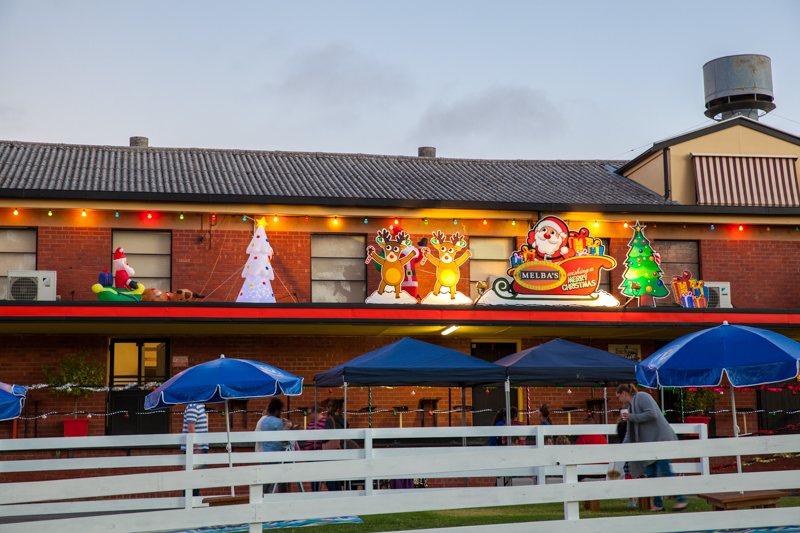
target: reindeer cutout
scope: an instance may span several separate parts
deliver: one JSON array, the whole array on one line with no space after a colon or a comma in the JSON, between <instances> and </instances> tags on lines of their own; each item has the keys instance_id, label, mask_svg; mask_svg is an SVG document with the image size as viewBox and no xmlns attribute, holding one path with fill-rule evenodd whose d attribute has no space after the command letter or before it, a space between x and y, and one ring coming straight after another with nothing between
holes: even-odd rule
<instances>
[{"instance_id":1,"label":"reindeer cutout","mask_svg":"<svg viewBox=\"0 0 800 533\"><path fill-rule=\"evenodd\" d=\"M384 250L385 258L378 255L373 245L367 248L368 256L366 260L367 265L372 260L381 265L381 274L382 280L377 292L382 296L387 285L393 286L395 290L395 298L400 299L401 285L405 277L405 265L417 255L416 251L401 258L401 252L412 245L410 238L404 231L399 231L394 240L388 230L383 229L378 232L376 241Z\"/></svg>"},{"instance_id":2,"label":"reindeer cutout","mask_svg":"<svg viewBox=\"0 0 800 533\"><path fill-rule=\"evenodd\" d=\"M439 258L434 257L428 248L422 249L423 257L419 264L423 264L428 259L436 268L437 281L433 291L433 296L438 296L443 286L449 288L451 301L456 299L456 285L460 278L460 266L467 261L472 252L468 250L459 257L454 257L457 253L467 246L465 239L457 232L453 234L449 243L442 231L436 230L430 242L437 248Z\"/></svg>"}]
</instances>

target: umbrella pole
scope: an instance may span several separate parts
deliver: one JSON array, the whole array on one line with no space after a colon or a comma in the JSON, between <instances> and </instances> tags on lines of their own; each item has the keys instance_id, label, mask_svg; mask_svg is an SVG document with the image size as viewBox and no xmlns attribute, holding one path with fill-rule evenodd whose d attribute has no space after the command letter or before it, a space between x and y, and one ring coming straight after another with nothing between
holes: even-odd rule
<instances>
[{"instance_id":1,"label":"umbrella pole","mask_svg":"<svg viewBox=\"0 0 800 533\"><path fill-rule=\"evenodd\" d=\"M347 427L347 399L348 383L344 381L344 404L343 411L344 429L348 428Z\"/></svg>"},{"instance_id":2,"label":"umbrella pole","mask_svg":"<svg viewBox=\"0 0 800 533\"><path fill-rule=\"evenodd\" d=\"M227 442L226 448L228 453L229 464L229 468L232 468L232 452L230 432L228 400L226 398L225 403L225 418L226 422ZM231 497L235 496L235 491L233 485L231 488Z\"/></svg>"},{"instance_id":3,"label":"umbrella pole","mask_svg":"<svg viewBox=\"0 0 800 533\"><path fill-rule=\"evenodd\" d=\"M506 416L506 426L508 429L511 425L510 410L510 381L507 377L505 384L505 394ZM507 439L507 445L510 445L511 437L510 439L510 435Z\"/></svg>"},{"instance_id":4,"label":"umbrella pole","mask_svg":"<svg viewBox=\"0 0 800 533\"><path fill-rule=\"evenodd\" d=\"M318 399L318 388L315 383L315 396L314 401L315 411L315 415L319 408ZM314 422L314 429L316 429L316 423L317 419L315 418L313 422Z\"/></svg>"},{"instance_id":5,"label":"umbrella pole","mask_svg":"<svg viewBox=\"0 0 800 533\"><path fill-rule=\"evenodd\" d=\"M461 423L462 427L466 427L466 390L463 385L461 388L462 411L461 415ZM467 439L464 435L462 443L465 448L467 445ZM466 476L463 481L465 488L468 484Z\"/></svg>"},{"instance_id":6,"label":"umbrella pole","mask_svg":"<svg viewBox=\"0 0 800 533\"><path fill-rule=\"evenodd\" d=\"M608 425L608 415L607 394L607 387L603 387L604 397L604 423Z\"/></svg>"},{"instance_id":7,"label":"umbrella pole","mask_svg":"<svg viewBox=\"0 0 800 533\"><path fill-rule=\"evenodd\" d=\"M734 392L734 388L731 383L730 388L731 401L733 420L733 425L734 437L737 438L739 437L739 429L737 421L737 416L735 400ZM742 473L741 463L741 459L739 455L736 456L737 464L737 469L738 473Z\"/></svg>"},{"instance_id":8,"label":"umbrella pole","mask_svg":"<svg viewBox=\"0 0 800 533\"><path fill-rule=\"evenodd\" d=\"M372 429L372 389L370 385L368 388L368 427Z\"/></svg>"}]
</instances>

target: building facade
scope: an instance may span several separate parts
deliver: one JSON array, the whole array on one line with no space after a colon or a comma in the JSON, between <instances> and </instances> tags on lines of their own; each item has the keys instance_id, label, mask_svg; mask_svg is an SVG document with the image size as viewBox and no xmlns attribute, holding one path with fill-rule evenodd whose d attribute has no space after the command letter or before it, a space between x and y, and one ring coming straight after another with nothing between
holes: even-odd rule
<instances>
[{"instance_id":1,"label":"building facade","mask_svg":"<svg viewBox=\"0 0 800 533\"><path fill-rule=\"evenodd\" d=\"M180 432L181 412L145 414L142 407L144 394L179 371L222 355L264 361L313 382L313 375L406 336L459 350L490 361L558 337L641 360L679 336L724 322L767 328L800 341L800 289L795 280L800 252L800 202L797 179L800 138L739 117L657 144L633 161L492 161L438 158L430 150L417 157L66 145L0 141L0 292L0 381L32 386L48 384L45 368L54 369L68 354L85 354L106 372L97 390L78 400L33 387L22 420L0 423L0 438L63 435L63 418L90 411L89 435ZM600 273L596 288L616 298L617 306L549 305L485 305L482 285L508 274L512 255L525 245L538 221L554 216L578 233L585 227L617 265ZM382 274L367 257L382 229L394 232L401 227L415 248L432 248L438 232L452 243L462 236L471 255L461 266L456 290L471 301L450 306L448 302L364 303L381 286ZM410 425L461 425L461 391L442 388L355 388L347 392L350 415L356 427ZM659 278L667 288L686 271L715 290L701 308L684 308L670 295L651 304L622 294L637 220L659 257ZM796 384L737 392L743 429L772 431L797 422ZM516 388L511 400L524 412L549 403L555 423L577 422L603 403L603 388ZM205 297L195 302L100 301L92 288L103 271L113 272L114 251L122 247L135 281L167 293L185 289ZM236 303L244 282L242 273L258 220L270 239L275 303ZM467 390L468 424L488 424L503 395L497 387L481 387ZM7 293L16 271L55 272L51 287L36 286L36 299ZM252 429L267 400L235 403L232 430ZM420 301L442 280L431 261L413 267ZM288 404L297 420L314 401L313 387ZM712 415L712 435L731 435L730 413ZM675 421L680 417L680 393L666 390L663 407ZM317 390L318 401L342 396L342 389ZM714 411L729 410L728 396L719 391ZM225 428L223 417L211 417L212 430Z\"/></svg>"}]
</instances>

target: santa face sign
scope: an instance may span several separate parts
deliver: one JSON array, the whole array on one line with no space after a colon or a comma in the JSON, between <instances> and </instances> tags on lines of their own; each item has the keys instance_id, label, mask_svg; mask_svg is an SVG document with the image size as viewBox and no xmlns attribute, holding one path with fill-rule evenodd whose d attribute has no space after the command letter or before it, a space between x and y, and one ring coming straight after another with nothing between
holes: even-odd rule
<instances>
[{"instance_id":1,"label":"santa face sign","mask_svg":"<svg viewBox=\"0 0 800 533\"><path fill-rule=\"evenodd\" d=\"M556 216L547 216L538 221L528 233L526 241L510 258L510 267L507 271L508 277L498 277L491 281L491 287L477 303L487 305L570 305L613 306L620 305L613 296L599 289L601 270L612 270L616 265L616 261L605 253L605 248L600 239L591 237L589 230L584 227L577 231L571 230L566 222Z\"/></svg>"}]
</instances>

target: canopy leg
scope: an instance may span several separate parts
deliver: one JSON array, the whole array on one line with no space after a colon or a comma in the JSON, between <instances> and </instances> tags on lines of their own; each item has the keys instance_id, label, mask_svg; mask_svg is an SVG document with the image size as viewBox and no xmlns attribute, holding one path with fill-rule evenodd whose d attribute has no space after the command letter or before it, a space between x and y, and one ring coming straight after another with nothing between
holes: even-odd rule
<instances>
[{"instance_id":1,"label":"canopy leg","mask_svg":"<svg viewBox=\"0 0 800 533\"><path fill-rule=\"evenodd\" d=\"M229 408L228 401L229 400L225 399L225 415L227 438L227 442L226 447L228 454L229 464L229 468L232 468L232 450L230 433L229 412ZM232 485L231 490L231 497L235 496L235 489Z\"/></svg>"},{"instance_id":2,"label":"canopy leg","mask_svg":"<svg viewBox=\"0 0 800 533\"><path fill-rule=\"evenodd\" d=\"M347 399L348 383L344 381L344 402L343 411L344 429L348 428L347 423Z\"/></svg>"},{"instance_id":3,"label":"canopy leg","mask_svg":"<svg viewBox=\"0 0 800 533\"><path fill-rule=\"evenodd\" d=\"M372 389L370 385L368 388L368 427L372 429Z\"/></svg>"}]
</instances>

